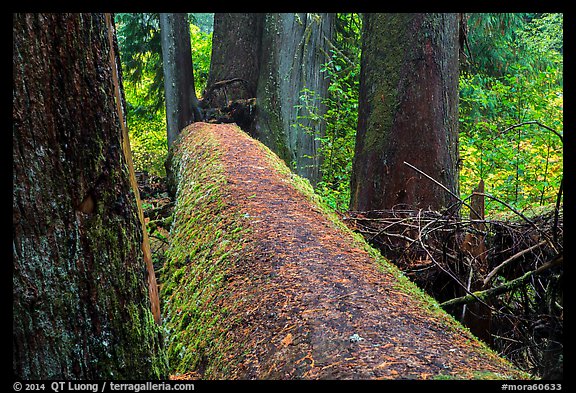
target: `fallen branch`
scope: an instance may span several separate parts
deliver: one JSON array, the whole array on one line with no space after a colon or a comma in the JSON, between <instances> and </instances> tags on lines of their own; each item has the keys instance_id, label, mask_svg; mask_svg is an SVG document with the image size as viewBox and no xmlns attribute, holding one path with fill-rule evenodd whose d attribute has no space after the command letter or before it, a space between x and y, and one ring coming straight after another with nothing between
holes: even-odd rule
<instances>
[{"instance_id":1,"label":"fallen branch","mask_svg":"<svg viewBox=\"0 0 576 393\"><path fill-rule=\"evenodd\" d=\"M486 287L490 282L496 274L499 271L505 266L525 254L547 243L547 241L542 241L538 243L513 255L492 270L486 277L483 282L483 286Z\"/></svg>"},{"instance_id":2,"label":"fallen branch","mask_svg":"<svg viewBox=\"0 0 576 393\"><path fill-rule=\"evenodd\" d=\"M480 300L480 301L507 293L520 287L528 281L531 277L563 263L563 254L560 254L551 261L532 271L530 271L515 279L497 287L481 291L477 291L470 294L441 303L440 306L444 308L473 303Z\"/></svg>"},{"instance_id":3,"label":"fallen branch","mask_svg":"<svg viewBox=\"0 0 576 393\"><path fill-rule=\"evenodd\" d=\"M449 277L452 282L463 289L467 297L465 301L459 300L458 305L480 300L476 295L485 293L481 291L487 288L498 273L506 266L538 248L542 249L541 253L535 257L537 265L547 266L545 256L562 255L561 247L559 253L551 244L550 228L541 226L546 223L551 228L553 219L531 218L506 204L523 221L509 222L481 219L464 220L460 218L449 218L433 211L414 210L402 209L401 211L387 210L364 212L348 212L349 216L344 219L353 223L354 230L362 234L385 253L390 252L390 256L404 272L410 272L420 252L425 253L427 260L441 272ZM458 237L465 234L477 234L484 237L493 236L499 233L508 236L513 245L508 248L499 250L494 246L486 251L491 253L488 257L493 261L502 256L503 263L499 262L497 267L483 273L475 265L473 274L482 286L477 292L471 291L469 286L471 262L466 263L468 267L464 273L457 270L468 258L463 249L458 247L463 243ZM525 281L520 280L512 282L511 290ZM533 273L541 270L535 270L523 278L528 279ZM541 236L534 238L534 228ZM395 243L393 239L398 239L406 243ZM506 287L496 290L497 295ZM520 271L517 275L524 275L526 271ZM487 292L492 297L495 292ZM488 194L489 198L498 199ZM402 217L395 216L401 212ZM561 227L559 222L554 226ZM480 196L485 193L475 193ZM423 286L429 285L426 281Z\"/></svg>"},{"instance_id":4,"label":"fallen branch","mask_svg":"<svg viewBox=\"0 0 576 393\"><path fill-rule=\"evenodd\" d=\"M432 177L416 167L404 161L404 164L408 166L432 181L443 189L456 199L461 204L467 207L478 217L480 217L480 216L471 205L465 202L458 196L453 192L441 183L433 178Z\"/></svg>"},{"instance_id":5,"label":"fallen branch","mask_svg":"<svg viewBox=\"0 0 576 393\"><path fill-rule=\"evenodd\" d=\"M428 249L422 240L420 233L417 240L422 248L426 252L428 256L437 267L454 280L457 284L461 286L468 295L465 295L472 297L475 301L479 301L487 307L491 309L493 308L488 305L482 299L476 296L475 293L471 292L467 286L462 283L459 279L448 267L444 268L441 264L437 262L432 254ZM426 225L427 227L430 223Z\"/></svg>"},{"instance_id":6,"label":"fallen branch","mask_svg":"<svg viewBox=\"0 0 576 393\"><path fill-rule=\"evenodd\" d=\"M536 225L533 221L529 219L523 214L511 206L507 203L496 197L492 195L484 193L477 193L489 198L498 202L505 206L528 223L545 238L548 243L553 250L557 253L559 253L553 242L549 237L546 232Z\"/></svg>"},{"instance_id":7,"label":"fallen branch","mask_svg":"<svg viewBox=\"0 0 576 393\"><path fill-rule=\"evenodd\" d=\"M247 81L241 78L233 78L231 79L225 80L221 80L214 83L209 87L211 89L220 88L233 83L238 82L242 82L242 83L247 85L248 83Z\"/></svg>"}]
</instances>

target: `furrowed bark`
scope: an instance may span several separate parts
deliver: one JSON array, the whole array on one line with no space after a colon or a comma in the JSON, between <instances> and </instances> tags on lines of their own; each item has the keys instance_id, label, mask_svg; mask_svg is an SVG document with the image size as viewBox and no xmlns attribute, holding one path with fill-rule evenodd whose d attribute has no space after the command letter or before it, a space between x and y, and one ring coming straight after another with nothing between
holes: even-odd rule
<instances>
[{"instance_id":1,"label":"furrowed bark","mask_svg":"<svg viewBox=\"0 0 576 393\"><path fill-rule=\"evenodd\" d=\"M147 283L148 276L142 250L143 234L134 191L131 186L128 166L122 150L121 124L116 106L110 58L110 43L104 14L13 14L13 290L13 372L22 379L149 379L165 377L167 369L161 345L160 331L154 322Z\"/></svg>"},{"instance_id":2,"label":"furrowed bark","mask_svg":"<svg viewBox=\"0 0 576 393\"><path fill-rule=\"evenodd\" d=\"M319 181L321 160L319 152L320 146L319 138L324 135L324 122L312 119L311 112L316 111L315 116L322 116L326 109L321 100L327 95L328 81L319 70L328 59L324 56L328 51L328 43L333 31L333 14L287 13L278 13L265 15L262 37L261 58L257 91L257 102L254 126L251 134L269 147L277 154L298 174L309 179L313 185ZM304 95L307 97L309 107L299 98ZM299 109L294 107L299 105L303 106Z\"/></svg>"},{"instance_id":3,"label":"furrowed bark","mask_svg":"<svg viewBox=\"0 0 576 393\"><path fill-rule=\"evenodd\" d=\"M359 113L356 146L351 183L351 196L350 209L359 211L392 209L405 207L438 210L450 206L454 201L453 197L437 185L430 182L403 165L404 161L408 162L434 178L457 195L458 180L458 23L457 14L389 14L367 13L364 18L359 101Z\"/></svg>"}]
</instances>

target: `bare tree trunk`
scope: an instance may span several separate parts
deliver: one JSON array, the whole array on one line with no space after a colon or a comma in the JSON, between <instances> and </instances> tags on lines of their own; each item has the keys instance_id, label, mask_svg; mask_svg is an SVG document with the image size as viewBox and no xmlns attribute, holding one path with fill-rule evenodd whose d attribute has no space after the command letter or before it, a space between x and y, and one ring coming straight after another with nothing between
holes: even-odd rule
<instances>
[{"instance_id":1,"label":"bare tree trunk","mask_svg":"<svg viewBox=\"0 0 576 393\"><path fill-rule=\"evenodd\" d=\"M454 200L446 191L404 164L404 160L415 166L457 194L458 186L458 19L456 14L385 14L369 13L364 16L359 103L359 114L355 156L351 181L351 210L383 210L399 206L439 210L449 206Z\"/></svg>"},{"instance_id":2,"label":"bare tree trunk","mask_svg":"<svg viewBox=\"0 0 576 393\"><path fill-rule=\"evenodd\" d=\"M123 153L121 123L116 105L107 26L103 14L13 14L13 360L13 372L20 379L141 379L164 378L167 370L159 329L154 322L147 282L148 276L142 248L143 236L135 192L131 187L128 164Z\"/></svg>"},{"instance_id":3,"label":"bare tree trunk","mask_svg":"<svg viewBox=\"0 0 576 393\"><path fill-rule=\"evenodd\" d=\"M184 127L194 122L202 120L195 91L193 72L189 26L186 13L160 13L160 23L165 92L168 147L170 147Z\"/></svg>"},{"instance_id":4,"label":"bare tree trunk","mask_svg":"<svg viewBox=\"0 0 576 393\"><path fill-rule=\"evenodd\" d=\"M264 21L260 74L257 90L257 108L253 134L276 153L297 173L308 178L313 185L320 180L320 143L318 138L324 135L324 123L311 118L311 111L321 117L326 110L321 101L327 94L328 82L320 71L321 67L327 60L328 44L326 38L331 39L334 22L334 14L284 13L281 14L267 14ZM316 93L310 97L309 107L295 108L303 103L300 98L305 88Z\"/></svg>"},{"instance_id":5,"label":"bare tree trunk","mask_svg":"<svg viewBox=\"0 0 576 393\"><path fill-rule=\"evenodd\" d=\"M209 75L206 89L203 96L204 106L209 107L226 107L229 101L254 98L256 94L256 89L258 80L261 49L262 30L264 14L248 13L215 13L212 52Z\"/></svg>"}]
</instances>

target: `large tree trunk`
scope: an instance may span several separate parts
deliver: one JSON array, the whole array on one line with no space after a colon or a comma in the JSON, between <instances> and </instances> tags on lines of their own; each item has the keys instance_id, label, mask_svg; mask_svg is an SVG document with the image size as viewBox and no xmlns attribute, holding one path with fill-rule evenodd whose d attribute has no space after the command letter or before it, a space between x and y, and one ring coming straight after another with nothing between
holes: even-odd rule
<instances>
[{"instance_id":1,"label":"large tree trunk","mask_svg":"<svg viewBox=\"0 0 576 393\"><path fill-rule=\"evenodd\" d=\"M449 206L454 200L452 196L436 184L406 165L405 161L418 168L457 194L458 119L458 14L385 14L369 13L364 16L359 103L359 114L355 156L351 184L351 210L381 210L399 207L440 209Z\"/></svg>"},{"instance_id":2,"label":"large tree trunk","mask_svg":"<svg viewBox=\"0 0 576 393\"><path fill-rule=\"evenodd\" d=\"M324 114L325 108L321 101L327 94L328 81L320 71L322 65L327 61L328 45L326 38L331 39L333 28L333 14L282 13L280 14L267 14L264 21L260 75L258 83L256 116L253 133L255 137L262 141L276 153L298 174L308 178L313 185L320 180L320 143L318 138L324 135L324 123L311 117L310 109L295 107L303 103L300 99L304 88L316 93L309 96L309 105L318 117Z\"/></svg>"},{"instance_id":3,"label":"large tree trunk","mask_svg":"<svg viewBox=\"0 0 576 393\"><path fill-rule=\"evenodd\" d=\"M168 146L169 148L184 127L196 121L202 120L195 91L193 72L189 26L186 13L160 13L160 24L166 107L167 133Z\"/></svg>"},{"instance_id":4,"label":"large tree trunk","mask_svg":"<svg viewBox=\"0 0 576 393\"><path fill-rule=\"evenodd\" d=\"M254 98L258 81L261 46L262 28L265 14L247 13L215 13L212 52L209 76L203 98L203 105L207 107L226 107L230 101Z\"/></svg>"},{"instance_id":5,"label":"large tree trunk","mask_svg":"<svg viewBox=\"0 0 576 393\"><path fill-rule=\"evenodd\" d=\"M135 192L131 187L128 164L123 153L120 113L117 108L110 53L111 48L104 14L14 14L13 19L13 357L13 373L21 379L110 379L135 378L149 379L167 376L159 329L154 322L147 283L148 275L142 249L143 235Z\"/></svg>"}]
</instances>

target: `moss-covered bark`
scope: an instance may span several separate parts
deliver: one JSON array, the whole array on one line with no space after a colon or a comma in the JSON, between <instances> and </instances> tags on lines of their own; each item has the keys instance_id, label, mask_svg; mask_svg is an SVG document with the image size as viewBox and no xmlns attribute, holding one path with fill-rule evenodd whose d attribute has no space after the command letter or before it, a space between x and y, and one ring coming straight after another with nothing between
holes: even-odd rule
<instances>
[{"instance_id":1,"label":"moss-covered bark","mask_svg":"<svg viewBox=\"0 0 576 393\"><path fill-rule=\"evenodd\" d=\"M13 18L13 293L13 372L21 379L148 379L166 376L167 366L161 346L160 328L154 323L147 284L147 272L141 249L143 237L135 196L130 185L128 168L122 149L121 127L115 103L107 31L104 14L15 14Z\"/></svg>"},{"instance_id":2,"label":"moss-covered bark","mask_svg":"<svg viewBox=\"0 0 576 393\"><path fill-rule=\"evenodd\" d=\"M321 161L319 137L324 135L324 122L312 119L323 115L326 109L321 101L327 95L328 81L320 71L323 64L327 61L328 41L333 34L334 14L288 13L277 13L265 15L262 37L260 72L257 89L257 107L253 135L269 147L277 154L298 174L309 179L313 185L320 180L320 169ZM307 104L300 100L304 89L309 91Z\"/></svg>"},{"instance_id":3,"label":"moss-covered bark","mask_svg":"<svg viewBox=\"0 0 576 393\"><path fill-rule=\"evenodd\" d=\"M288 144L288 138L281 112L283 103L281 94L278 68L279 60L279 40L282 35L278 20L279 14L266 14L263 24L262 43L262 56L260 61L258 82L256 95L257 99L252 135L271 149L290 166L293 156Z\"/></svg>"},{"instance_id":4,"label":"moss-covered bark","mask_svg":"<svg viewBox=\"0 0 576 393\"><path fill-rule=\"evenodd\" d=\"M451 196L435 184L404 164L404 160L425 172L457 194L458 120L458 33L457 14L389 14L367 13L363 25L363 47L361 65L358 126L355 157L351 182L351 210L382 210L404 205L414 208L427 208L438 209L449 206L453 201Z\"/></svg>"},{"instance_id":5,"label":"moss-covered bark","mask_svg":"<svg viewBox=\"0 0 576 393\"><path fill-rule=\"evenodd\" d=\"M240 359L240 343L227 340L226 336L233 320L229 319L227 309L223 306L229 293L226 289L226 281L230 270L242 255L242 240L245 230L242 226L240 214L222 200L226 180L220 161L216 142L209 133L204 133L199 123L185 129L175 145L173 160L177 185L177 200L171 232L171 244L167 254L167 261L161 273L161 297L165 314L165 328L168 333L167 348L172 373L185 373L191 370L199 370L208 378L225 378L236 356Z\"/></svg>"}]
</instances>

